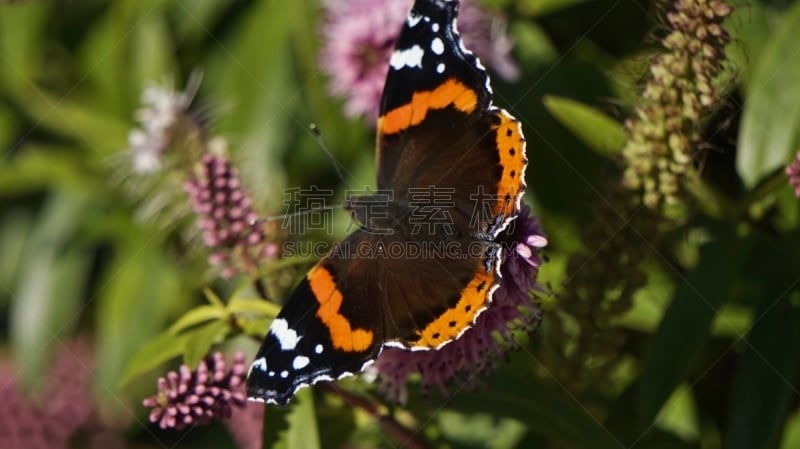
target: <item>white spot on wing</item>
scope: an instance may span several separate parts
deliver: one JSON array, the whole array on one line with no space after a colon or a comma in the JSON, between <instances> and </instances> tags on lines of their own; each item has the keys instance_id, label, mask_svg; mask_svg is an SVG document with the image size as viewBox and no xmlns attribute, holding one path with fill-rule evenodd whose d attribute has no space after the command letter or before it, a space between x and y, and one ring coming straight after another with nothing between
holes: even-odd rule
<instances>
[{"instance_id":1,"label":"white spot on wing","mask_svg":"<svg viewBox=\"0 0 800 449\"><path fill-rule=\"evenodd\" d=\"M432 40L431 45L431 49L435 54L439 55L443 54L445 49L443 41L438 37L437 37Z\"/></svg>"},{"instance_id":2,"label":"white spot on wing","mask_svg":"<svg viewBox=\"0 0 800 449\"><path fill-rule=\"evenodd\" d=\"M293 365L292 365L295 370L298 370L303 368L307 366L310 362L309 358L304 356L296 356L293 361Z\"/></svg>"},{"instance_id":3,"label":"white spot on wing","mask_svg":"<svg viewBox=\"0 0 800 449\"><path fill-rule=\"evenodd\" d=\"M280 376L282 378L287 378L289 374L289 372L285 370L283 371L281 371Z\"/></svg>"},{"instance_id":4,"label":"white spot on wing","mask_svg":"<svg viewBox=\"0 0 800 449\"><path fill-rule=\"evenodd\" d=\"M282 350L286 351L289 350L293 350L296 346L298 342L302 337L297 334L297 332L289 328L288 323L285 319L275 319L270 326L270 331L278 340Z\"/></svg>"},{"instance_id":5,"label":"white spot on wing","mask_svg":"<svg viewBox=\"0 0 800 449\"><path fill-rule=\"evenodd\" d=\"M445 64L443 63L439 63L436 68L436 71L441 74L442 73L444 72L445 68Z\"/></svg>"},{"instance_id":6,"label":"white spot on wing","mask_svg":"<svg viewBox=\"0 0 800 449\"><path fill-rule=\"evenodd\" d=\"M440 28L439 24L437 23L433 23L431 26L432 31L434 32L438 32Z\"/></svg>"},{"instance_id":7,"label":"white spot on wing","mask_svg":"<svg viewBox=\"0 0 800 449\"><path fill-rule=\"evenodd\" d=\"M408 49L397 49L391 54L390 64L395 70L399 70L405 67L421 67L424 54L424 50L418 45L415 45Z\"/></svg>"},{"instance_id":8,"label":"white spot on wing","mask_svg":"<svg viewBox=\"0 0 800 449\"><path fill-rule=\"evenodd\" d=\"M263 357L256 359L252 364L250 369L256 369L260 371L265 372L267 369L267 365L266 361L264 357Z\"/></svg>"},{"instance_id":9,"label":"white spot on wing","mask_svg":"<svg viewBox=\"0 0 800 449\"><path fill-rule=\"evenodd\" d=\"M317 344L315 347L315 351L317 354L321 354L323 351L323 346L321 344Z\"/></svg>"},{"instance_id":10,"label":"white spot on wing","mask_svg":"<svg viewBox=\"0 0 800 449\"><path fill-rule=\"evenodd\" d=\"M415 27L422 19L422 16L415 13L413 13L408 15L407 20L407 25L411 28Z\"/></svg>"}]
</instances>

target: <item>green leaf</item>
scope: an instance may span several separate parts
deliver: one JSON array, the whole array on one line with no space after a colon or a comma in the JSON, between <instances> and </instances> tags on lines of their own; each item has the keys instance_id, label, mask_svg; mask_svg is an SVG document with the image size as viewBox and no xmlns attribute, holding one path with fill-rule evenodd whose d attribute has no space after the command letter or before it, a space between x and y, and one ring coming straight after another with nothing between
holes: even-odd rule
<instances>
[{"instance_id":1,"label":"green leaf","mask_svg":"<svg viewBox=\"0 0 800 449\"><path fill-rule=\"evenodd\" d=\"M58 341L77 327L79 307L83 298L91 263L87 251L74 241L77 227L87 208L86 198L75 196L67 192L58 192L50 197L38 219L23 252L24 258L21 262L18 275L19 282L14 289L16 293L12 299L10 314L10 336L14 354L23 370L21 378L30 383L35 383L43 371L46 361L52 354L51 350Z\"/></svg>"},{"instance_id":2,"label":"green leaf","mask_svg":"<svg viewBox=\"0 0 800 449\"><path fill-rule=\"evenodd\" d=\"M644 361L644 367L639 387L639 406L641 413L642 424L647 425L653 421L665 402L683 379L695 355L703 344L711 328L712 320L730 294L732 287L731 276L743 272L751 251L751 241L727 237L707 244L700 248L700 259L698 264L678 285L672 300L650 345Z\"/></svg>"},{"instance_id":3,"label":"green leaf","mask_svg":"<svg viewBox=\"0 0 800 449\"><path fill-rule=\"evenodd\" d=\"M306 124L299 123L293 112L294 104L299 100L298 93L303 90L296 85L291 70L286 69L295 65L291 44L295 39L291 33L293 21L286 19L307 2L267 2L251 2L224 44L213 47L204 64L208 69L204 78L207 85L215 86L215 95L237 106L219 120L218 128L223 132L249 136L237 149L238 155L249 164L242 169L241 175L255 201L259 203L260 195L271 196L282 187L283 165L278 149L285 148L293 127L300 126L305 130ZM259 167L258 174L248 167Z\"/></svg>"},{"instance_id":4,"label":"green leaf","mask_svg":"<svg viewBox=\"0 0 800 449\"><path fill-rule=\"evenodd\" d=\"M550 36L544 28L537 23L532 21L514 21L511 25L510 32L515 43L515 54L521 67L524 67L526 71L532 72L540 68L546 70L547 66L557 60L559 55L558 50L552 41Z\"/></svg>"},{"instance_id":5,"label":"green leaf","mask_svg":"<svg viewBox=\"0 0 800 449\"><path fill-rule=\"evenodd\" d=\"M141 89L149 83L161 83L171 81L164 78L177 72L174 66L175 60L171 43L171 35L170 30L163 16L159 14L148 13L142 16L132 31L132 43L131 48L132 58L130 62L131 88L136 89Z\"/></svg>"},{"instance_id":6,"label":"green leaf","mask_svg":"<svg viewBox=\"0 0 800 449\"><path fill-rule=\"evenodd\" d=\"M226 306L222 300L214 291L209 288L205 288L203 291L204 295L209 303L213 306L224 308Z\"/></svg>"},{"instance_id":7,"label":"green leaf","mask_svg":"<svg viewBox=\"0 0 800 449\"><path fill-rule=\"evenodd\" d=\"M226 311L222 308L216 306L204 305L192 309L179 318L169 329L170 333L177 334L189 328L211 320L222 320L226 319L227 315Z\"/></svg>"},{"instance_id":8,"label":"green leaf","mask_svg":"<svg viewBox=\"0 0 800 449\"><path fill-rule=\"evenodd\" d=\"M654 333L663 317L665 311L675 289L675 280L666 271L664 266L653 261L649 261L641 266L647 277L647 283L634 293L632 307L620 317L614 321L615 325L637 330L649 334Z\"/></svg>"},{"instance_id":9,"label":"green leaf","mask_svg":"<svg viewBox=\"0 0 800 449\"><path fill-rule=\"evenodd\" d=\"M751 87L746 100L739 137L736 167L747 188L752 188L766 175L778 169L787 163L796 147L800 122L800 85L797 81L800 77L800 59L797 55L797 43L796 31L800 26L800 3L795 3L784 15L783 19L764 46L755 63L755 69L750 80Z\"/></svg>"},{"instance_id":10,"label":"green leaf","mask_svg":"<svg viewBox=\"0 0 800 449\"><path fill-rule=\"evenodd\" d=\"M360 430L355 430L361 427L367 427L377 433L381 433L384 429L373 422L375 421L363 419L364 415L362 410L354 407L346 401L342 401L341 404L333 405L331 401L327 401L323 404L318 404L315 408L316 417L320 440L325 442L325 447L332 447L341 448L349 446L358 446L356 442L359 438L355 435Z\"/></svg>"},{"instance_id":11,"label":"green leaf","mask_svg":"<svg viewBox=\"0 0 800 449\"><path fill-rule=\"evenodd\" d=\"M161 333L169 316L177 309L184 307L187 301L188 292L180 287L184 284L174 264L161 251L161 244L148 229L131 228L127 236L118 243L115 259L107 265L106 279L97 299L96 315L97 343L97 375L100 385L117 386L126 367L130 365L129 359L153 338ZM102 395L115 395L115 390L103 390Z\"/></svg>"},{"instance_id":12,"label":"green leaf","mask_svg":"<svg viewBox=\"0 0 800 449\"><path fill-rule=\"evenodd\" d=\"M162 365L170 360L183 354L189 335L174 335L169 332L165 332L141 346L129 359L121 374L118 384L118 389L122 389L130 383L138 378Z\"/></svg>"},{"instance_id":13,"label":"green leaf","mask_svg":"<svg viewBox=\"0 0 800 449\"><path fill-rule=\"evenodd\" d=\"M274 303L260 299L250 298L241 298L235 297L230 299L226 309L230 313L255 314L261 317L274 318L280 310L280 306Z\"/></svg>"},{"instance_id":14,"label":"green leaf","mask_svg":"<svg viewBox=\"0 0 800 449\"><path fill-rule=\"evenodd\" d=\"M223 340L231 330L230 325L228 321L214 321L199 328L186 333L187 338L184 342L184 363L191 368L197 367L200 361L208 355L213 345Z\"/></svg>"},{"instance_id":15,"label":"green leaf","mask_svg":"<svg viewBox=\"0 0 800 449\"><path fill-rule=\"evenodd\" d=\"M127 146L127 136L129 128L125 123L95 108L74 100L57 96L43 90L29 87L25 89L17 89L11 93L26 113L37 121L38 125L74 139L88 149L87 155L104 157L119 151Z\"/></svg>"},{"instance_id":16,"label":"green leaf","mask_svg":"<svg viewBox=\"0 0 800 449\"><path fill-rule=\"evenodd\" d=\"M743 355L734 381L731 399L730 415L725 447L733 449L752 449L771 448L776 446L791 401L795 399L796 391L795 383L798 371L798 342L800 338L800 306L794 304L785 297L781 298L785 293L776 288L762 300L754 326L746 338L747 347ZM785 285L781 285L780 290L784 290Z\"/></svg>"},{"instance_id":17,"label":"green leaf","mask_svg":"<svg viewBox=\"0 0 800 449\"><path fill-rule=\"evenodd\" d=\"M209 353L212 346L227 335L231 331L230 324L226 321L214 321L196 329L175 335L171 329L162 333L142 346L128 361L121 374L118 388L122 388L138 378L176 357L183 356L185 365L194 368Z\"/></svg>"},{"instance_id":18,"label":"green leaf","mask_svg":"<svg viewBox=\"0 0 800 449\"><path fill-rule=\"evenodd\" d=\"M25 146L25 151L0 164L0 191L6 196L21 196L38 193L43 190L49 190L60 191L64 189L86 191L91 191L97 201L107 191L98 191L103 187L107 187L106 182L100 182L89 173L85 165L75 153L61 146L49 146L34 144L30 144Z\"/></svg>"},{"instance_id":19,"label":"green leaf","mask_svg":"<svg viewBox=\"0 0 800 449\"><path fill-rule=\"evenodd\" d=\"M602 156L610 157L618 155L622 149L627 139L627 133L624 127L616 121L597 109L567 98L552 96L544 96L544 104L553 116L574 133L583 142Z\"/></svg>"},{"instance_id":20,"label":"green leaf","mask_svg":"<svg viewBox=\"0 0 800 449\"><path fill-rule=\"evenodd\" d=\"M131 7L127 1L116 1L109 4L103 15L94 20L91 27L87 28L85 36L78 50L79 64L73 64L86 75L83 84L92 88L82 95L84 101L97 111L126 118L132 117L133 102L139 96L133 94L127 87L127 70L130 69L127 48L130 34L135 28L135 21L132 21Z\"/></svg>"},{"instance_id":21,"label":"green leaf","mask_svg":"<svg viewBox=\"0 0 800 449\"><path fill-rule=\"evenodd\" d=\"M800 447L800 410L794 412L792 416L787 421L781 442L780 449L795 449Z\"/></svg>"},{"instance_id":22,"label":"green leaf","mask_svg":"<svg viewBox=\"0 0 800 449\"><path fill-rule=\"evenodd\" d=\"M257 337L261 337L265 336L273 320L272 318L268 319L249 319L241 324L242 329L245 334Z\"/></svg>"},{"instance_id":23,"label":"green leaf","mask_svg":"<svg viewBox=\"0 0 800 449\"><path fill-rule=\"evenodd\" d=\"M498 416L511 417L525 424L530 430L558 441L560 446L571 448L618 449L622 446L609 431L575 400L563 395L551 386L541 382L533 373L532 368L518 361L506 365L494 378L491 387L474 392L465 392L455 397L448 408L455 410L477 413L487 412L487 404L502 404L502 406L491 410Z\"/></svg>"},{"instance_id":24,"label":"green leaf","mask_svg":"<svg viewBox=\"0 0 800 449\"><path fill-rule=\"evenodd\" d=\"M752 310L736 304L725 304L719 310L712 324L712 328L711 335L718 337L736 338L747 333L752 324Z\"/></svg>"},{"instance_id":25,"label":"green leaf","mask_svg":"<svg viewBox=\"0 0 800 449\"><path fill-rule=\"evenodd\" d=\"M268 406L265 409L262 447L276 449L312 449L321 448L314 406L313 393L312 388L304 388L295 395L288 409Z\"/></svg>"},{"instance_id":26,"label":"green leaf","mask_svg":"<svg viewBox=\"0 0 800 449\"><path fill-rule=\"evenodd\" d=\"M562 9L570 7L580 3L583 3L589 0L526 0L520 4L520 10L526 15L532 16L534 17L556 12Z\"/></svg>"},{"instance_id":27,"label":"green leaf","mask_svg":"<svg viewBox=\"0 0 800 449\"><path fill-rule=\"evenodd\" d=\"M0 224L0 246L3 256L0 260L0 285L11 285L15 284L17 276L25 256L25 247L28 243L33 226L32 221L32 214L22 210L7 212ZM7 289L0 289L0 306L4 306L7 299L13 298L13 293Z\"/></svg>"},{"instance_id":28,"label":"green leaf","mask_svg":"<svg viewBox=\"0 0 800 449\"><path fill-rule=\"evenodd\" d=\"M40 78L40 71L43 66L41 58L45 58L44 51L45 31L48 27L48 16L52 5L48 2L34 2L23 5L1 6L2 10L0 14L0 64L3 68L0 72L0 89L5 87L9 93L18 87L30 86L31 80Z\"/></svg>"},{"instance_id":29,"label":"green leaf","mask_svg":"<svg viewBox=\"0 0 800 449\"><path fill-rule=\"evenodd\" d=\"M232 7L229 3L213 0L196 0L189 2L176 2L170 5L172 9L170 16L176 18L172 22L172 31L179 42L194 41L202 41L209 38L209 30L213 29L216 21L223 17L226 8Z\"/></svg>"},{"instance_id":30,"label":"green leaf","mask_svg":"<svg viewBox=\"0 0 800 449\"><path fill-rule=\"evenodd\" d=\"M526 427L517 420L508 418L499 418L491 413L477 413L465 415L465 414L444 410L436 416L438 424L444 438L466 447L480 447L490 449L507 449L519 447L519 443L526 432Z\"/></svg>"},{"instance_id":31,"label":"green leaf","mask_svg":"<svg viewBox=\"0 0 800 449\"><path fill-rule=\"evenodd\" d=\"M772 23L772 16L777 16L771 8L763 2L747 0L728 0L733 6L733 13L725 20L725 29L730 35L732 44L725 47L726 56L737 70L741 70L741 85L746 97L753 87L760 88L752 85L753 71L756 66L752 60L763 51L765 44L774 30L775 23Z\"/></svg>"},{"instance_id":32,"label":"green leaf","mask_svg":"<svg viewBox=\"0 0 800 449\"><path fill-rule=\"evenodd\" d=\"M675 390L670 398L664 406L656 419L656 427L678 436L685 441L697 441L700 434L697 409L692 392L687 386L682 384Z\"/></svg>"}]
</instances>

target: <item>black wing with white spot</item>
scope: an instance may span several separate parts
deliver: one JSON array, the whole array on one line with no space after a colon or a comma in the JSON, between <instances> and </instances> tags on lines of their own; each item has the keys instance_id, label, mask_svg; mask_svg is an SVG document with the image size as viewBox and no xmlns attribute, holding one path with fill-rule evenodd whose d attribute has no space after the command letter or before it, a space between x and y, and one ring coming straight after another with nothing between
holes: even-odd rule
<instances>
[{"instance_id":1,"label":"black wing with white spot","mask_svg":"<svg viewBox=\"0 0 800 449\"><path fill-rule=\"evenodd\" d=\"M384 116L387 112L404 105L410 104L414 93L433 90L449 78L456 78L468 85L478 87L478 110L486 110L491 102L491 90L487 73L476 57L465 48L456 27L456 20L460 2L453 0L416 0L406 20L391 57L390 64L381 102L380 115Z\"/></svg>"}]
</instances>

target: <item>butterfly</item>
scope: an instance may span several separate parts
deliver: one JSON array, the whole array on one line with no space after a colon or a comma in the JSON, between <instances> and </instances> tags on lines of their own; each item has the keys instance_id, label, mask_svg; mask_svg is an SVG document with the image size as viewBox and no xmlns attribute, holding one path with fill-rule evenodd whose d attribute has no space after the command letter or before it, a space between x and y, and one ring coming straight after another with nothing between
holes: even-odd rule
<instances>
[{"instance_id":1,"label":"butterfly","mask_svg":"<svg viewBox=\"0 0 800 449\"><path fill-rule=\"evenodd\" d=\"M503 249L492 240L518 216L525 187L525 142L519 121L506 111L493 105L489 76L477 58L463 44L455 25L459 4L457 0L416 0L407 16L390 59L377 125L377 185L379 194L350 199L347 205L360 226L305 274L272 323L250 369L247 382L248 399L285 406L300 388L362 372L387 346L414 350L435 350L458 338L490 303L501 280L499 265Z\"/></svg>"}]
</instances>

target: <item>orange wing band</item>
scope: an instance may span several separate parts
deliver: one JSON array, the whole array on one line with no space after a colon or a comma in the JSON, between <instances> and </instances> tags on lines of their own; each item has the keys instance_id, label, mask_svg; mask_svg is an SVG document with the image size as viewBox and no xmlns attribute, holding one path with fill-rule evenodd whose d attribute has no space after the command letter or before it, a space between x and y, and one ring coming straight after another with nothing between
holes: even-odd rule
<instances>
[{"instance_id":1,"label":"orange wing band","mask_svg":"<svg viewBox=\"0 0 800 449\"><path fill-rule=\"evenodd\" d=\"M468 114L474 111L478 103L477 93L457 80L451 78L433 90L417 92L413 94L411 102L387 112L379 119L378 128L382 134L386 135L403 131L422 122L430 109L443 109L448 106L452 105L457 109Z\"/></svg>"},{"instance_id":2,"label":"orange wing band","mask_svg":"<svg viewBox=\"0 0 800 449\"><path fill-rule=\"evenodd\" d=\"M420 338L412 344L417 347L432 348L437 348L443 344L459 336L462 331L472 324L478 314L486 305L489 292L495 283L495 272L487 272L481 267L470 282L461 292L460 298L457 304L446 311L434 321L429 324L418 334Z\"/></svg>"},{"instance_id":3,"label":"orange wing band","mask_svg":"<svg viewBox=\"0 0 800 449\"><path fill-rule=\"evenodd\" d=\"M343 295L337 288L331 273L323 267L317 266L310 270L307 276L311 289L320 306L316 314L329 330L332 342L335 349L347 352L362 352L368 349L373 341L373 332L362 329L353 329L349 320L340 313L340 309L343 299Z\"/></svg>"},{"instance_id":4,"label":"orange wing band","mask_svg":"<svg viewBox=\"0 0 800 449\"><path fill-rule=\"evenodd\" d=\"M499 152L500 164L503 168L502 177L498 185L497 198L493 211L495 215L502 215L508 218L516 213L516 207L517 197L524 192L525 186L524 176L527 163L525 152L525 141L522 135L519 121L502 109L499 113L501 119L500 123L494 128L496 133L496 144Z\"/></svg>"}]
</instances>

